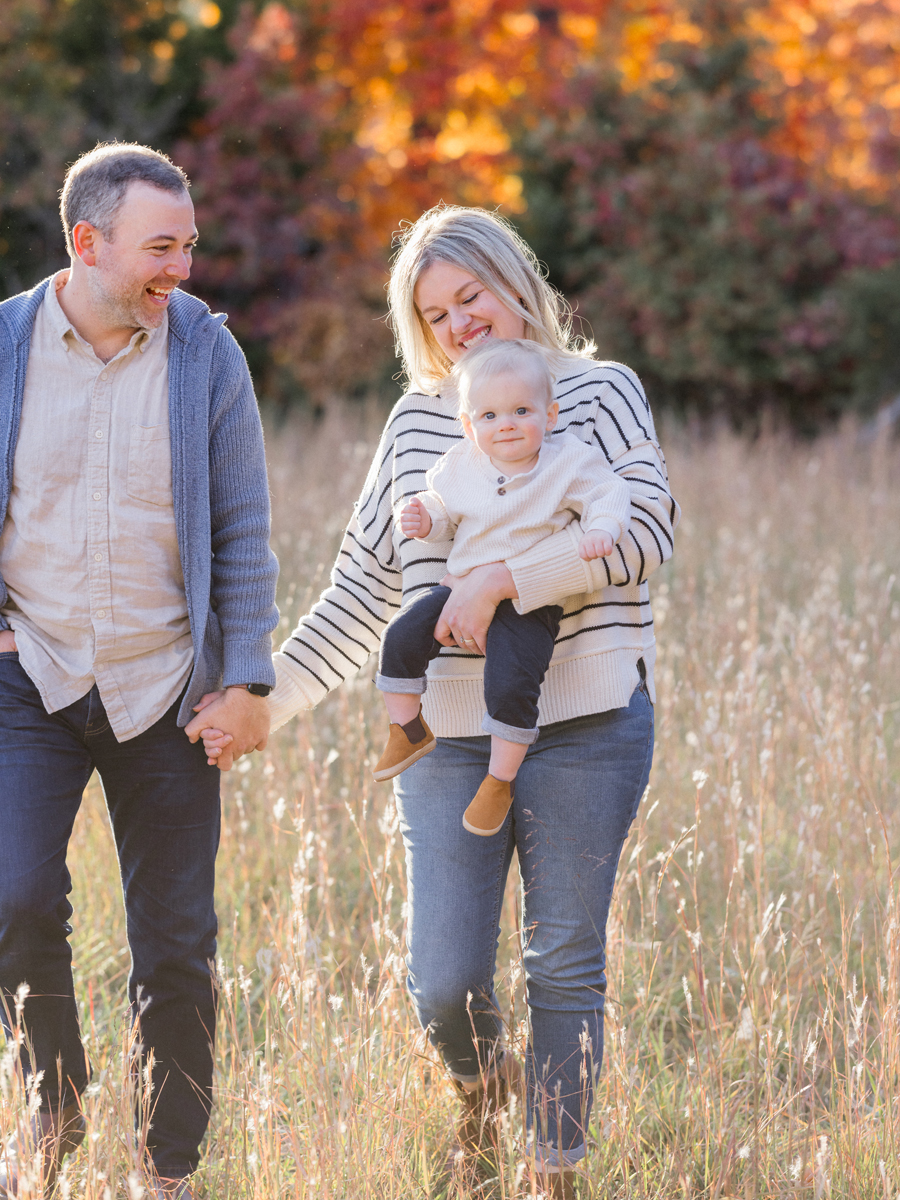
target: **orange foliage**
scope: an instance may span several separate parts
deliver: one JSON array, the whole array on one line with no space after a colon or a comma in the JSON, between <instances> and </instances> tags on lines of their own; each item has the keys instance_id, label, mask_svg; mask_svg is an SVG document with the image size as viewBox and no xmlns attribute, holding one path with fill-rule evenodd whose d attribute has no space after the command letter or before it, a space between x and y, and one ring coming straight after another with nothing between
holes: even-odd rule
<instances>
[{"instance_id":1,"label":"orange foliage","mask_svg":"<svg viewBox=\"0 0 900 1200\"><path fill-rule=\"evenodd\" d=\"M740 5L745 33L754 45L754 67L761 84L764 108L777 122L772 144L806 164L808 168L848 186L886 197L896 178L900 137L900 0L748 0ZM635 88L669 75L673 69L660 52L667 42L703 45L709 38L701 3L687 5L668 0L625 0L614 7L620 15L615 60L627 87Z\"/></svg>"},{"instance_id":2,"label":"orange foliage","mask_svg":"<svg viewBox=\"0 0 900 1200\"><path fill-rule=\"evenodd\" d=\"M748 23L768 41L767 57L776 80L771 95L783 122L778 137L782 147L810 165L855 188L886 194L894 182L897 166L897 143L900 138L900 1L891 0L794 0L790 3L771 3L752 12Z\"/></svg>"},{"instance_id":3,"label":"orange foliage","mask_svg":"<svg viewBox=\"0 0 900 1200\"><path fill-rule=\"evenodd\" d=\"M495 206L514 216L527 208L513 140L566 115L576 123L581 104L578 77L598 65L615 68L623 91L658 108L671 102L682 62L743 36L751 48L749 71L756 81L746 98L771 119L767 152L791 158L804 176L863 190L876 200L888 196L900 155L900 0L531 0L273 0L234 31L235 62L209 74L207 117L179 153L197 181L200 214L214 251L197 280L242 314L244 332L268 341L275 361L286 365L314 395L364 376L387 336L371 317L382 310L385 252L398 225L440 201Z\"/></svg>"}]
</instances>

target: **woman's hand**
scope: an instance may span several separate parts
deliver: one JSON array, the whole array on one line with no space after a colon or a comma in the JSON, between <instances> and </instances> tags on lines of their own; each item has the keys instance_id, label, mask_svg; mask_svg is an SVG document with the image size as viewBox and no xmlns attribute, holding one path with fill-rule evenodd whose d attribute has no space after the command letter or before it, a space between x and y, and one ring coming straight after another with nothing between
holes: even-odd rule
<instances>
[{"instance_id":1,"label":"woman's hand","mask_svg":"<svg viewBox=\"0 0 900 1200\"><path fill-rule=\"evenodd\" d=\"M505 563L499 562L475 568L462 578L446 575L440 583L452 589L452 594L445 605L435 630L434 638L444 646L458 646L463 649L485 653L487 631L500 600L517 598L518 593L511 573Z\"/></svg>"}]
</instances>

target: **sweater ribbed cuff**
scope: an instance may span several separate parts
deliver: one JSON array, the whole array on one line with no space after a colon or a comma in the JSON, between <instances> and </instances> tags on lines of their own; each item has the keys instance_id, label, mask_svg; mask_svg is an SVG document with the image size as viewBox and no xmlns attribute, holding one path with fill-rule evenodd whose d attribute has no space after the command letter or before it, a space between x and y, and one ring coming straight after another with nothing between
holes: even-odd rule
<instances>
[{"instance_id":1,"label":"sweater ribbed cuff","mask_svg":"<svg viewBox=\"0 0 900 1200\"><path fill-rule=\"evenodd\" d=\"M285 655L278 652L273 657L276 680L275 688L268 698L271 726L272 731L276 730L300 712L311 710L327 694L325 689L321 689L321 695L313 696L300 681L298 677L302 669Z\"/></svg>"},{"instance_id":2,"label":"sweater ribbed cuff","mask_svg":"<svg viewBox=\"0 0 900 1200\"><path fill-rule=\"evenodd\" d=\"M612 538L614 543L620 541L624 533L623 525L614 518L606 518L600 517L593 520L589 526L583 528L582 532L585 534L589 532L604 532L609 534Z\"/></svg>"},{"instance_id":3,"label":"sweater ribbed cuff","mask_svg":"<svg viewBox=\"0 0 900 1200\"><path fill-rule=\"evenodd\" d=\"M223 687L239 684L259 683L274 686L275 678L271 660L271 635L267 632L252 642L226 640L224 648L223 679Z\"/></svg>"},{"instance_id":4,"label":"sweater ribbed cuff","mask_svg":"<svg viewBox=\"0 0 900 1200\"><path fill-rule=\"evenodd\" d=\"M557 604L566 598L593 590L591 577L586 564L578 554L577 541L581 528L574 522L564 529L538 542L528 550L507 560L506 564L512 574L518 593L514 605L517 611L524 614L545 605Z\"/></svg>"}]
</instances>

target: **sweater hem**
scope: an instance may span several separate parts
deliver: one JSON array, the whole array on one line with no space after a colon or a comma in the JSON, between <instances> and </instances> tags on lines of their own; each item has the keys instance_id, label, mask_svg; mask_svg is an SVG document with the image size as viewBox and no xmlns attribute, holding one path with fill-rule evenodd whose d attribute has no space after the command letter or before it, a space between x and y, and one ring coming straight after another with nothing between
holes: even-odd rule
<instances>
[{"instance_id":1,"label":"sweater hem","mask_svg":"<svg viewBox=\"0 0 900 1200\"><path fill-rule=\"evenodd\" d=\"M541 690L538 727L627 706L641 678L636 663L643 656L651 690L653 665L646 650L634 648L602 652L551 665ZM434 678L430 677L428 690L423 697L423 713L425 720L436 736L448 738L483 736L482 720L484 712L483 678Z\"/></svg>"}]
</instances>

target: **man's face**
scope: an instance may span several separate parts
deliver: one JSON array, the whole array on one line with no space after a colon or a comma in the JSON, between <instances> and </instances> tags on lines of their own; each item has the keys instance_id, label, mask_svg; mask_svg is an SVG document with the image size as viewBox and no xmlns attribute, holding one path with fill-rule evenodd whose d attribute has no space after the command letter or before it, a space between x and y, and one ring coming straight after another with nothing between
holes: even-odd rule
<instances>
[{"instance_id":1,"label":"man's face","mask_svg":"<svg viewBox=\"0 0 900 1200\"><path fill-rule=\"evenodd\" d=\"M87 275L90 291L99 316L113 328L156 328L161 324L173 289L190 275L192 251L197 238L193 206L187 192L172 193L142 182L130 183L118 213L112 240L106 240L99 231L94 231L95 261Z\"/></svg>"}]
</instances>

